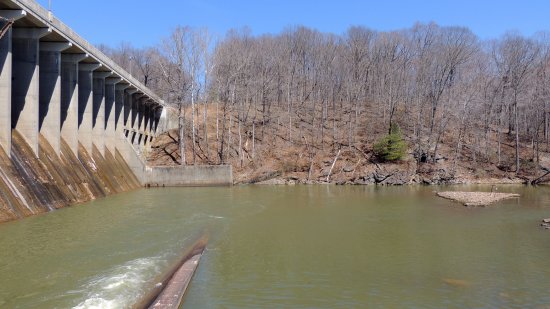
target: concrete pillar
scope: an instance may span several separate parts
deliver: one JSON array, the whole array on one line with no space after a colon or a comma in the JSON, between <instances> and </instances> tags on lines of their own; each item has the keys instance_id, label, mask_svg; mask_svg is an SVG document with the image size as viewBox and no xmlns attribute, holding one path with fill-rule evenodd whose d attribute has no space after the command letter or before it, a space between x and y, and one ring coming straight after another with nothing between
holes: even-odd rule
<instances>
[{"instance_id":1,"label":"concrete pillar","mask_svg":"<svg viewBox=\"0 0 550 309\"><path fill-rule=\"evenodd\" d=\"M111 153L115 153L116 138L115 129L116 131L115 112L116 86L122 79L118 77L111 77L105 79L105 142L105 147L110 150Z\"/></svg>"},{"instance_id":2,"label":"concrete pillar","mask_svg":"<svg viewBox=\"0 0 550 309\"><path fill-rule=\"evenodd\" d=\"M156 106L154 114L154 121L153 132L153 136L156 137L158 136L159 125L161 116L162 115L163 107L160 105L156 105Z\"/></svg>"},{"instance_id":3,"label":"concrete pillar","mask_svg":"<svg viewBox=\"0 0 550 309\"><path fill-rule=\"evenodd\" d=\"M11 119L12 91L12 29L11 26L0 40L0 145L8 156L9 157L11 153L11 131L12 123ZM26 16L26 12L22 10L0 10L0 15L9 20L14 21L23 17ZM7 21L0 21L0 27L2 27L8 23Z\"/></svg>"},{"instance_id":4,"label":"concrete pillar","mask_svg":"<svg viewBox=\"0 0 550 309\"><path fill-rule=\"evenodd\" d=\"M14 28L12 34L12 115L11 126L19 132L29 145L36 156L38 156L39 146L38 142L39 104L39 39L51 32L51 28Z\"/></svg>"},{"instance_id":5,"label":"concrete pillar","mask_svg":"<svg viewBox=\"0 0 550 309\"><path fill-rule=\"evenodd\" d=\"M139 117L140 111L139 111L141 96L142 98L142 94L138 93L137 93L133 95L131 109L130 129L131 133L131 143L134 144L138 144L140 136L139 131Z\"/></svg>"},{"instance_id":6,"label":"concrete pillar","mask_svg":"<svg viewBox=\"0 0 550 309\"><path fill-rule=\"evenodd\" d=\"M154 136L155 124L155 117L157 106L153 101L150 108L150 123L149 127L150 137L150 141L152 141L152 137Z\"/></svg>"},{"instance_id":7,"label":"concrete pillar","mask_svg":"<svg viewBox=\"0 0 550 309\"><path fill-rule=\"evenodd\" d=\"M132 109L133 105L134 95L137 91L136 89L129 89L125 91L125 98L123 112L123 123L125 135L126 138L131 142L133 132L132 131Z\"/></svg>"},{"instance_id":8,"label":"concrete pillar","mask_svg":"<svg viewBox=\"0 0 550 309\"><path fill-rule=\"evenodd\" d=\"M148 139L147 141L149 145L150 145L153 139L154 133L154 128L155 116L156 106L157 106L154 102L152 100L149 106L149 110L148 114L149 118L148 133Z\"/></svg>"},{"instance_id":9,"label":"concrete pillar","mask_svg":"<svg viewBox=\"0 0 550 309\"><path fill-rule=\"evenodd\" d=\"M147 99L144 103L143 109L144 113L143 118L143 128L144 136L143 145L148 146L148 143L150 131L149 129L150 123L150 101L148 100Z\"/></svg>"},{"instance_id":10,"label":"concrete pillar","mask_svg":"<svg viewBox=\"0 0 550 309\"><path fill-rule=\"evenodd\" d=\"M156 105L154 102L155 101L151 101L149 108L149 124L148 126L149 138L148 142L150 143L154 134L154 117Z\"/></svg>"},{"instance_id":11,"label":"concrete pillar","mask_svg":"<svg viewBox=\"0 0 550 309\"><path fill-rule=\"evenodd\" d=\"M79 82L78 78L79 74L79 62L89 56L86 54L62 54L61 59L61 136L76 156L78 153L78 127L79 123L78 110Z\"/></svg>"},{"instance_id":12,"label":"concrete pillar","mask_svg":"<svg viewBox=\"0 0 550 309\"><path fill-rule=\"evenodd\" d=\"M105 81L106 77L111 76L113 72L94 72L93 77L93 121L92 119L93 127L92 131L93 141L94 145L96 146L102 156L104 156L105 152L105 85Z\"/></svg>"},{"instance_id":13,"label":"concrete pillar","mask_svg":"<svg viewBox=\"0 0 550 309\"><path fill-rule=\"evenodd\" d=\"M143 144L145 137L145 108L147 97L143 96L139 99L138 104L138 111L137 115L138 117L137 130L139 134L139 138L137 143L140 145Z\"/></svg>"},{"instance_id":14,"label":"concrete pillar","mask_svg":"<svg viewBox=\"0 0 550 309\"><path fill-rule=\"evenodd\" d=\"M155 112L154 129L154 137L157 137L159 133L159 127L160 121L163 111L164 108L160 105L157 105Z\"/></svg>"},{"instance_id":15,"label":"concrete pillar","mask_svg":"<svg viewBox=\"0 0 550 309\"><path fill-rule=\"evenodd\" d=\"M40 42L40 52L39 61L40 65L39 78L39 131L48 141L52 147L55 153L59 156L60 152L61 106L61 51L62 51L72 46L72 43L58 42Z\"/></svg>"},{"instance_id":16,"label":"concrete pillar","mask_svg":"<svg viewBox=\"0 0 550 309\"><path fill-rule=\"evenodd\" d=\"M101 64L84 64L80 63L78 66L79 71L78 76L79 87L78 96L78 139L87 152L91 154L93 137L92 138L93 120L93 71L101 67Z\"/></svg>"},{"instance_id":17,"label":"concrete pillar","mask_svg":"<svg viewBox=\"0 0 550 309\"><path fill-rule=\"evenodd\" d=\"M149 149L151 148L152 140L153 142L154 132L155 128L154 127L156 110L157 106L153 101L150 102L148 115L149 119L148 130L148 135L147 144Z\"/></svg>"},{"instance_id":18,"label":"concrete pillar","mask_svg":"<svg viewBox=\"0 0 550 309\"><path fill-rule=\"evenodd\" d=\"M122 84L120 83L115 86L115 141L117 145L122 142L124 142L125 134L125 123L124 119L125 111L125 107L127 95L125 91L129 86L128 84Z\"/></svg>"}]
</instances>

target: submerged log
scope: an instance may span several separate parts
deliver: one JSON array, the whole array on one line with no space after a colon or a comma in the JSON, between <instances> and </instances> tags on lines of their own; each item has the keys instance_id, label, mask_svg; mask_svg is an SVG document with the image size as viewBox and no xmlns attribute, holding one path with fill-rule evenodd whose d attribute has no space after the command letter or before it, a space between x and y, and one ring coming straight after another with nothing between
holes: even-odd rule
<instances>
[{"instance_id":1,"label":"submerged log","mask_svg":"<svg viewBox=\"0 0 550 309\"><path fill-rule=\"evenodd\" d=\"M195 255L186 261L174 274L160 294L149 307L151 309L167 309L172 308L176 309L180 307L181 302L193 275L197 267L203 252L198 253L200 254Z\"/></svg>"},{"instance_id":2,"label":"submerged log","mask_svg":"<svg viewBox=\"0 0 550 309\"><path fill-rule=\"evenodd\" d=\"M470 284L468 281L459 279L447 278L442 279L442 281L448 285L455 287L463 288L466 287L470 286Z\"/></svg>"},{"instance_id":3,"label":"submerged log","mask_svg":"<svg viewBox=\"0 0 550 309\"><path fill-rule=\"evenodd\" d=\"M133 308L161 308L165 309L174 308L179 308L181 302L186 291L188 285L198 265L198 263L206 246L208 239L208 235L203 235L189 248L185 250L171 267L156 280L154 282L156 283L145 296L134 305Z\"/></svg>"},{"instance_id":4,"label":"submerged log","mask_svg":"<svg viewBox=\"0 0 550 309\"><path fill-rule=\"evenodd\" d=\"M467 206L487 206L493 203L506 199L520 196L519 194L511 193L482 192L462 192L458 191L454 192L446 191L448 192L436 192L437 196L452 200L457 201Z\"/></svg>"}]
</instances>

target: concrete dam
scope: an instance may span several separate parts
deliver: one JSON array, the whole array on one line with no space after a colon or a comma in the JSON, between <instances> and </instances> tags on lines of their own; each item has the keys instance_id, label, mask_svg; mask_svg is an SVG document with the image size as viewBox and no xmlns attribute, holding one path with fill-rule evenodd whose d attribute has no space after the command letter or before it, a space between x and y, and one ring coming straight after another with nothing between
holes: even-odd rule
<instances>
[{"instance_id":1,"label":"concrete dam","mask_svg":"<svg viewBox=\"0 0 550 309\"><path fill-rule=\"evenodd\" d=\"M82 38L48 11L32 0L0 0L0 222L12 220L91 200L97 198L146 186L221 185L232 183L231 166L185 166L173 168L147 166L143 157L160 131L166 110L165 102L96 48Z\"/></svg>"}]
</instances>

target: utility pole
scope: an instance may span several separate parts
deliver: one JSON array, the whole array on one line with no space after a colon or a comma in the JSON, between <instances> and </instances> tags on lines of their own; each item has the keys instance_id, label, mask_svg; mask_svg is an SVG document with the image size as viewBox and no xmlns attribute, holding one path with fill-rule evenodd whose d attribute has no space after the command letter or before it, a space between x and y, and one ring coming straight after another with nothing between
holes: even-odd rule
<instances>
[{"instance_id":1,"label":"utility pole","mask_svg":"<svg viewBox=\"0 0 550 309\"><path fill-rule=\"evenodd\" d=\"M48 0L48 17L50 22L52 22L53 17L52 15L51 4L51 0Z\"/></svg>"}]
</instances>

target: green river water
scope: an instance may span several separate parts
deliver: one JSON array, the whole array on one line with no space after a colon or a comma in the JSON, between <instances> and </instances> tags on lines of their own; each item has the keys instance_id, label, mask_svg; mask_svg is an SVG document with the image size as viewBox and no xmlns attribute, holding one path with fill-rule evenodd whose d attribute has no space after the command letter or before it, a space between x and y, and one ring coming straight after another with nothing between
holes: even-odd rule
<instances>
[{"instance_id":1,"label":"green river water","mask_svg":"<svg viewBox=\"0 0 550 309\"><path fill-rule=\"evenodd\" d=\"M486 190L490 187L423 187L321 186L239 186L228 188L183 188L145 189L118 195L14 222L0 224L0 308L127 308L139 299L180 252L181 248L189 245L200 231L207 231L211 238L184 301L185 308L548 308L550 304L550 232L539 227L540 219L550 217L550 187L499 186L499 192L519 192L523 197L502 202L488 208L467 208L434 195L433 190Z\"/></svg>"}]
</instances>

